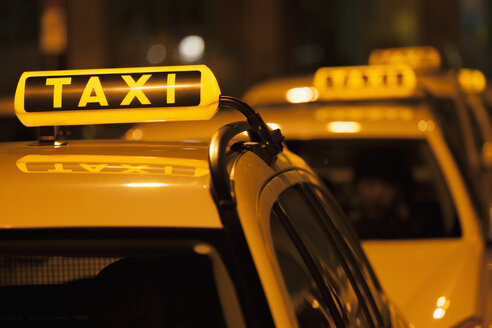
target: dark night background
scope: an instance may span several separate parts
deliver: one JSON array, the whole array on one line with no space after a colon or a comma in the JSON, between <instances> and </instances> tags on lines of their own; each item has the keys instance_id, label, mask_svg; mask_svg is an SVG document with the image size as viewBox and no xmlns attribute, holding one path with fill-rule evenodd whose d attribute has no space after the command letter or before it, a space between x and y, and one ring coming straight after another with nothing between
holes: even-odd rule
<instances>
[{"instance_id":1,"label":"dark night background","mask_svg":"<svg viewBox=\"0 0 492 328\"><path fill-rule=\"evenodd\" d=\"M369 53L373 48L424 45L436 46L444 56L444 64L453 67L480 68L488 77L492 76L491 22L492 2L485 0L312 0L308 1L298 0L187 0L173 1L151 0L0 0L0 70L2 74L0 81L0 97L4 99L12 97L21 72L28 70L168 65L195 63L208 65L216 75L224 94L238 96L255 83L272 77L310 73L321 66L361 65L366 63ZM184 61L178 50L182 38L195 34L203 38L205 48L203 56Z\"/></svg>"}]
</instances>

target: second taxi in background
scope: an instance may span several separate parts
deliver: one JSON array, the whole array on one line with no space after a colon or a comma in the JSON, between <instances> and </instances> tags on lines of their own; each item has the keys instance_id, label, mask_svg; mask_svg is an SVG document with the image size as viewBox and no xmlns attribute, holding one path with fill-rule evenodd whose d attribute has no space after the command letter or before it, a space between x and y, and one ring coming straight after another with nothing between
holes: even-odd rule
<instances>
[{"instance_id":1,"label":"second taxi in background","mask_svg":"<svg viewBox=\"0 0 492 328\"><path fill-rule=\"evenodd\" d=\"M453 99L437 96L441 100L435 102L419 86L419 78L413 69L404 65L382 65L366 67L322 68L314 76L274 81L253 88L245 97L273 128L280 127L285 136L288 147L305 159L315 170L334 193L363 240L363 246L385 290L415 327L448 327L454 325L461 327L480 324L485 313L484 276L485 271L484 244L480 223L480 209L469 191L469 185L444 136L439 121L432 113L436 110L448 110L448 106L453 106ZM158 124L140 125L127 132L127 139L164 140L180 134L183 126L177 123L164 132ZM187 137L203 140L213 127L229 120L234 113L223 113L207 124L196 123Z\"/></svg>"}]
</instances>

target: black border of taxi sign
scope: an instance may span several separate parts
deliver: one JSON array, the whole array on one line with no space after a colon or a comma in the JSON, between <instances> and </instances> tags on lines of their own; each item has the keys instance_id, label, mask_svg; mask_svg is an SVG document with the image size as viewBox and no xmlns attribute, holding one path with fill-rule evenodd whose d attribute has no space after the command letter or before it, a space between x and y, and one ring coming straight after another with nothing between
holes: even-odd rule
<instances>
[{"instance_id":1,"label":"black border of taxi sign","mask_svg":"<svg viewBox=\"0 0 492 328\"><path fill-rule=\"evenodd\" d=\"M20 121L27 126L46 126L127 123L168 121L208 120L215 114L218 108L220 90L216 79L211 70L204 65L190 65L184 66L149 67L108 69L24 72L19 81L15 96L15 112Z\"/></svg>"}]
</instances>

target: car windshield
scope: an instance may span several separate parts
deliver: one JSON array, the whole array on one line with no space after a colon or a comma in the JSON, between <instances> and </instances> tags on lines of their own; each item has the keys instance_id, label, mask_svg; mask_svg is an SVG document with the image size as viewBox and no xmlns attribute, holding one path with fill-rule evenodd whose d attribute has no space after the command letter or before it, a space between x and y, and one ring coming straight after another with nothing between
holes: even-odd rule
<instances>
[{"instance_id":1,"label":"car windshield","mask_svg":"<svg viewBox=\"0 0 492 328\"><path fill-rule=\"evenodd\" d=\"M17 251L11 248L0 253L0 326L5 327L37 327L42 326L63 327L227 327L223 313L234 301L229 298L228 305L218 296L226 294L222 285L228 277L214 248L204 243L196 243L157 245L129 249L128 245L113 243L109 249L102 240L85 243L91 247L72 246L65 249L47 249L46 244L38 242L38 249ZM94 251L96 245L100 245L102 250Z\"/></svg>"},{"instance_id":2,"label":"car windshield","mask_svg":"<svg viewBox=\"0 0 492 328\"><path fill-rule=\"evenodd\" d=\"M410 139L398 139L394 140L382 139L327 139L303 141L299 140L291 140L287 142L289 148L304 158L331 189L350 220L354 225L361 239L410 239L459 237L461 232L455 208L443 177L429 146L424 140Z\"/></svg>"}]
</instances>

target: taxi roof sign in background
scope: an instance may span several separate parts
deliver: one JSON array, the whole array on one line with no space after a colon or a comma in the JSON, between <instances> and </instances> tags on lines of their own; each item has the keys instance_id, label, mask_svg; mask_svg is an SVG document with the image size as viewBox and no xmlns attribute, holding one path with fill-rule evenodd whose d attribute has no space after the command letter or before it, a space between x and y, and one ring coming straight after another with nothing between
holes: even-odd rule
<instances>
[{"instance_id":1,"label":"taxi roof sign in background","mask_svg":"<svg viewBox=\"0 0 492 328\"><path fill-rule=\"evenodd\" d=\"M345 100L362 99L399 98L412 96L416 92L417 80L415 72L409 66L402 64L396 65L382 65L360 66L338 67L324 67L317 70L313 80L313 86L319 91L319 99L324 100L336 100L341 99Z\"/></svg>"},{"instance_id":2,"label":"taxi roof sign in background","mask_svg":"<svg viewBox=\"0 0 492 328\"><path fill-rule=\"evenodd\" d=\"M15 97L15 112L21 122L27 126L44 126L127 123L159 121L209 120L217 111L220 94L220 90L216 79L210 69L204 65L190 65L185 66L151 67L112 69L80 70L23 72L18 84Z\"/></svg>"}]
</instances>

